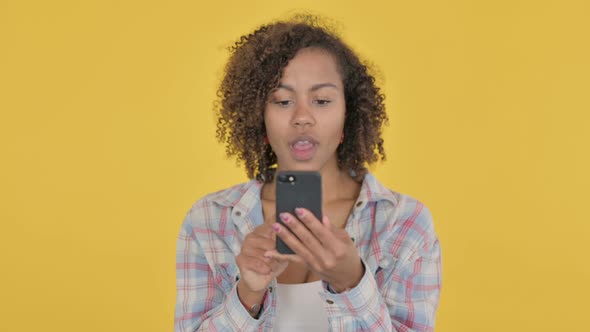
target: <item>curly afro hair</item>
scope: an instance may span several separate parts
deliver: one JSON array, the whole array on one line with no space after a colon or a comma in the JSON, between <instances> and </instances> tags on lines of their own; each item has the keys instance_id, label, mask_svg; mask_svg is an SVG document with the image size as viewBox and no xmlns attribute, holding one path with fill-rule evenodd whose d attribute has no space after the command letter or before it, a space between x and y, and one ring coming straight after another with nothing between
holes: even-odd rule
<instances>
[{"instance_id":1,"label":"curly afro hair","mask_svg":"<svg viewBox=\"0 0 590 332\"><path fill-rule=\"evenodd\" d=\"M288 20L262 26L250 34L243 36L229 48L231 55L224 72L224 77L218 89L215 110L217 114L217 139L225 144L228 157L237 156L238 163L244 162L248 177L267 183L272 181L277 159L269 144L264 144L265 135L264 110L270 93L278 87L283 70L299 50L310 47L319 48L327 51L335 57L343 82L346 108L344 129L345 138L337 150L339 169L346 169L356 174L359 181L366 172L365 165L385 159L381 129L383 122L387 123L387 115L385 111L384 98L368 68L350 48L329 28L321 24L318 17L306 15L301 15Z\"/></svg>"}]
</instances>

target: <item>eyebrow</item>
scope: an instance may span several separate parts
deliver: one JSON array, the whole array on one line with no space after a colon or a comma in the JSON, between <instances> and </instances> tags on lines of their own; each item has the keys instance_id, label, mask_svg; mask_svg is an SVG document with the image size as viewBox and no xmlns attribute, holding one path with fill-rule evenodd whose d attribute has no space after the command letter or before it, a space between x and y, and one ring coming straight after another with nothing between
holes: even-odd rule
<instances>
[{"instance_id":1,"label":"eyebrow","mask_svg":"<svg viewBox=\"0 0 590 332\"><path fill-rule=\"evenodd\" d=\"M336 89L338 89L338 88L335 84L331 83L320 83L318 84L314 84L310 89L310 91L314 91L318 90L322 88L329 87ZM295 89L291 86L287 84L280 83L278 87L278 89L282 88L292 92L295 92Z\"/></svg>"}]
</instances>

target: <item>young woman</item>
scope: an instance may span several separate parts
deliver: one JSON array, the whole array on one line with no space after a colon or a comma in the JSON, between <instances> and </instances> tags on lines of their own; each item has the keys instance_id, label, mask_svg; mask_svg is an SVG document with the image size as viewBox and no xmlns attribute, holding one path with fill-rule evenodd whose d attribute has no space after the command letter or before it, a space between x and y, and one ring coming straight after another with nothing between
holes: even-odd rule
<instances>
[{"instance_id":1,"label":"young woman","mask_svg":"<svg viewBox=\"0 0 590 332\"><path fill-rule=\"evenodd\" d=\"M218 138L227 144L227 151L245 164L250 181L209 195L196 202L187 215L180 232L177 253L177 298L174 331L432 331L440 292L441 270L440 246L428 210L417 200L385 188L364 166L385 157L380 127L387 120L383 97L366 67L346 44L311 17L267 25L240 39L234 46L218 94ZM279 216L286 226L275 223L275 172L282 170L319 171L322 177L322 221L306 209L297 209L295 214L284 213ZM275 250L278 235L297 255L282 255Z\"/></svg>"}]
</instances>

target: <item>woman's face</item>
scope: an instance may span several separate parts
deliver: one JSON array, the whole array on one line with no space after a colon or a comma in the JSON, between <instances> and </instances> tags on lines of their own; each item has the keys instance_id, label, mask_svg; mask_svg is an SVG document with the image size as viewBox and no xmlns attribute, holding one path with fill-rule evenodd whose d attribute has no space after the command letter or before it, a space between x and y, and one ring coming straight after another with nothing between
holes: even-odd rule
<instances>
[{"instance_id":1,"label":"woman's face","mask_svg":"<svg viewBox=\"0 0 590 332\"><path fill-rule=\"evenodd\" d=\"M336 150L341 140L345 117L345 103L343 83L334 57L326 51L316 48L307 48L299 51L285 68L278 88L270 94L265 110L264 116L267 135L272 148L277 157L279 170L295 170L322 171L334 167L337 171L337 157Z\"/></svg>"}]
</instances>

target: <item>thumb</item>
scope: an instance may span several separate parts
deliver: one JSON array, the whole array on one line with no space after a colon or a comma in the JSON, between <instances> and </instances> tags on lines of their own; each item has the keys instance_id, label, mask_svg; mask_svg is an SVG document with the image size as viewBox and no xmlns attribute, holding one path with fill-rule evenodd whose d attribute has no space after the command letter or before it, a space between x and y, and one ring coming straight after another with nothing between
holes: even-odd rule
<instances>
[{"instance_id":1,"label":"thumb","mask_svg":"<svg viewBox=\"0 0 590 332\"><path fill-rule=\"evenodd\" d=\"M333 225L330 220L325 214L322 219L322 223L328 230L332 231L334 226Z\"/></svg>"},{"instance_id":2,"label":"thumb","mask_svg":"<svg viewBox=\"0 0 590 332\"><path fill-rule=\"evenodd\" d=\"M264 223L256 227L253 231L253 233L259 235L257 236L263 237L269 239L275 240L276 236L276 234L271 227L272 223L268 222L264 222Z\"/></svg>"},{"instance_id":3,"label":"thumb","mask_svg":"<svg viewBox=\"0 0 590 332\"><path fill-rule=\"evenodd\" d=\"M274 241L276 240L276 233L273 229L272 227L272 223L268 225L267 226L265 229L265 236L270 239Z\"/></svg>"},{"instance_id":4,"label":"thumb","mask_svg":"<svg viewBox=\"0 0 590 332\"><path fill-rule=\"evenodd\" d=\"M267 226L266 230L266 235L268 235L268 237L274 241L275 239L276 241L276 233L273 229L272 226L275 222L276 224L276 213L273 213L267 217L265 221L265 223Z\"/></svg>"},{"instance_id":5,"label":"thumb","mask_svg":"<svg viewBox=\"0 0 590 332\"><path fill-rule=\"evenodd\" d=\"M300 263L302 264L306 262L298 255L288 254L281 254L275 249L273 249L265 252L264 257L267 258L273 259L279 262L287 262Z\"/></svg>"}]
</instances>

